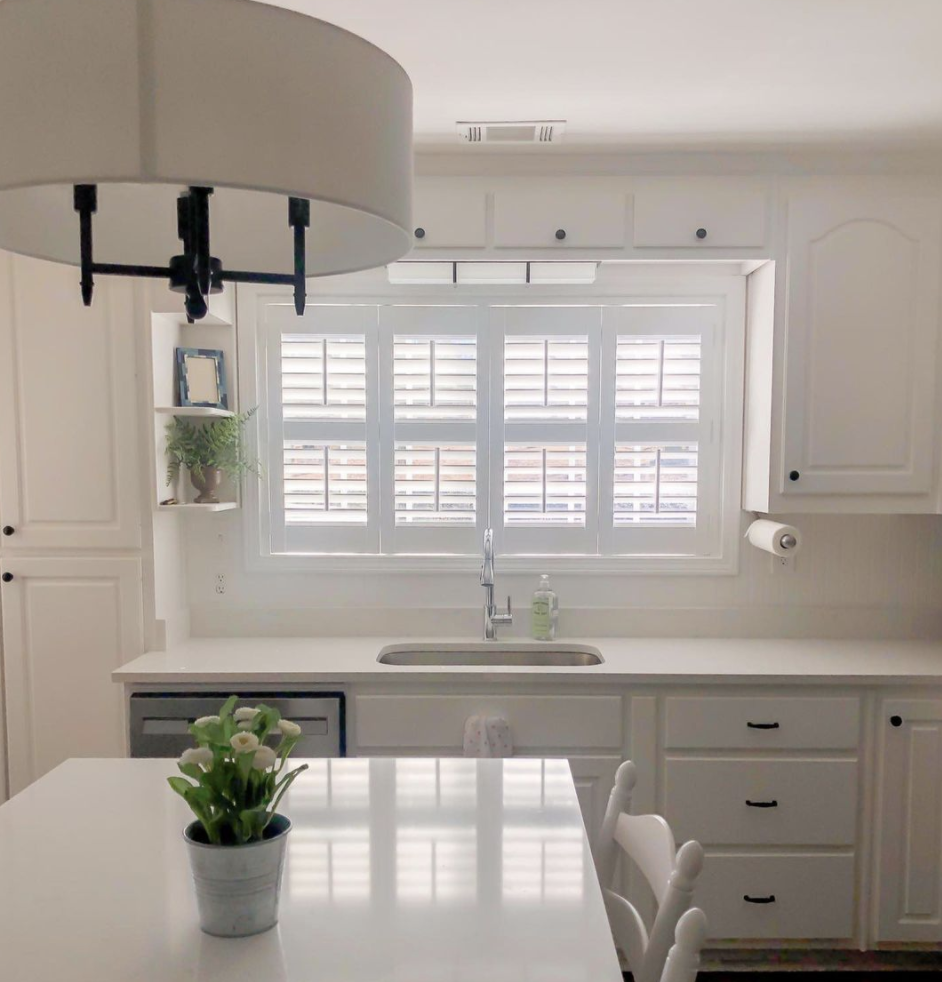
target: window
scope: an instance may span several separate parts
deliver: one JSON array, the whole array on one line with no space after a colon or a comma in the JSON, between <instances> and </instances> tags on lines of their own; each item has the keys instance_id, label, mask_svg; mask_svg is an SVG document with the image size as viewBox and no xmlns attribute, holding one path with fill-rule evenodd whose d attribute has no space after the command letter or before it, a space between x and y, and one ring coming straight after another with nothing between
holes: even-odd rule
<instances>
[{"instance_id":1,"label":"window","mask_svg":"<svg viewBox=\"0 0 942 982\"><path fill-rule=\"evenodd\" d=\"M717 559L737 506L722 495L737 467L723 456L723 407L735 406L741 363L728 327L741 312L721 290L719 296L518 304L497 297L489 303L320 302L312 298L302 319L295 316L288 298L258 296L256 332L260 356L260 417L270 464L258 532L264 554L477 557L484 527L494 527L497 552L504 557L566 557L581 562L635 558Z\"/></svg>"}]
</instances>

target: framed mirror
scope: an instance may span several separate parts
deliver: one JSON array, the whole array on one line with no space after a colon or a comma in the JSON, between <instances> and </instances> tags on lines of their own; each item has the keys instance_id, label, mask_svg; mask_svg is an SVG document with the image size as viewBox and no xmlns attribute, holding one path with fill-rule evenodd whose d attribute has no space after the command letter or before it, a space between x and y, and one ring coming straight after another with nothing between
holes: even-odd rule
<instances>
[{"instance_id":1,"label":"framed mirror","mask_svg":"<svg viewBox=\"0 0 942 982\"><path fill-rule=\"evenodd\" d=\"M209 349L175 348L179 402L180 407L208 407L228 410L228 404L223 351Z\"/></svg>"}]
</instances>

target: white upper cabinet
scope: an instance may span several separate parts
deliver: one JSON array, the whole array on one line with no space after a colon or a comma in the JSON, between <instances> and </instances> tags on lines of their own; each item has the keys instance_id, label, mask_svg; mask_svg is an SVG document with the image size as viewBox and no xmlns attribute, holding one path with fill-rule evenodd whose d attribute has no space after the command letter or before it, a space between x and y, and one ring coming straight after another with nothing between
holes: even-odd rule
<instances>
[{"instance_id":1,"label":"white upper cabinet","mask_svg":"<svg viewBox=\"0 0 942 982\"><path fill-rule=\"evenodd\" d=\"M747 181L685 179L655 179L638 183L634 189L633 243L636 248L692 248L697 249L726 248L762 249L767 243L768 229L769 195L766 189Z\"/></svg>"},{"instance_id":2,"label":"white upper cabinet","mask_svg":"<svg viewBox=\"0 0 942 982\"><path fill-rule=\"evenodd\" d=\"M463 186L453 181L431 178L416 181L413 212L413 242L415 248L483 248L486 244L486 192L483 187Z\"/></svg>"},{"instance_id":3,"label":"white upper cabinet","mask_svg":"<svg viewBox=\"0 0 942 982\"><path fill-rule=\"evenodd\" d=\"M626 214L627 196L624 190L604 188L572 187L560 181L551 186L541 187L515 186L496 190L493 195L493 245L498 248L565 249L623 249L626 239Z\"/></svg>"},{"instance_id":4,"label":"white upper cabinet","mask_svg":"<svg viewBox=\"0 0 942 982\"><path fill-rule=\"evenodd\" d=\"M138 548L141 541L135 350L135 290L130 281L100 278L91 308L82 306L78 272L73 268L0 253L0 520L6 533L1 541L4 550L44 549Z\"/></svg>"},{"instance_id":5,"label":"white upper cabinet","mask_svg":"<svg viewBox=\"0 0 942 982\"><path fill-rule=\"evenodd\" d=\"M935 198L843 194L794 195L788 204L788 225L782 495L913 495L929 493L933 483L937 336L939 332L940 202Z\"/></svg>"}]
</instances>

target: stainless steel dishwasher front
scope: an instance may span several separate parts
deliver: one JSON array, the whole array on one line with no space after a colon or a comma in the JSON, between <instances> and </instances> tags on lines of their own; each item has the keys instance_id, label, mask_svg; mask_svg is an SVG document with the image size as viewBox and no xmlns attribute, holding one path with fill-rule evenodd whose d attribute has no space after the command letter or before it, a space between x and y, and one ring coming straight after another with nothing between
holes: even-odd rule
<instances>
[{"instance_id":1,"label":"stainless steel dishwasher front","mask_svg":"<svg viewBox=\"0 0 942 982\"><path fill-rule=\"evenodd\" d=\"M188 730L189 725L199 717L216 714L231 693L198 692L194 693L135 693L131 695L129 716L131 757L179 757L187 747L194 746L194 741ZM296 757L342 757L346 755L345 725L345 695L338 692L284 693L236 692L242 705L262 703L277 708L283 717L300 724L303 734L292 753Z\"/></svg>"}]
</instances>

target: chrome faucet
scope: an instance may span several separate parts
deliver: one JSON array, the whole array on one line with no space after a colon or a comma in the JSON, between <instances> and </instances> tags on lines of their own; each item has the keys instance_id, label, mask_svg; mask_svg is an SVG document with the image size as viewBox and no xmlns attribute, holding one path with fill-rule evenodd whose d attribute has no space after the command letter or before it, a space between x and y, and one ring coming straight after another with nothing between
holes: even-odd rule
<instances>
[{"instance_id":1,"label":"chrome faucet","mask_svg":"<svg viewBox=\"0 0 942 982\"><path fill-rule=\"evenodd\" d=\"M494 574L493 533L492 529L487 528L484 535L483 560L480 577L480 582L486 591L484 611L484 641L496 641L496 627L500 625L512 625L513 617L510 594L508 596L506 612L499 612L494 602Z\"/></svg>"}]
</instances>

